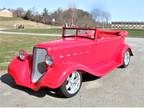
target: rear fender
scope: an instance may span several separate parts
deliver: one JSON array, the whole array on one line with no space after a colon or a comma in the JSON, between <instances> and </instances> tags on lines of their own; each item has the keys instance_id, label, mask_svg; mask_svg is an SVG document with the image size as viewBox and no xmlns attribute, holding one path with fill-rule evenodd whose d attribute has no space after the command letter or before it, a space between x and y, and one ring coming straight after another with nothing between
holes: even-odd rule
<instances>
[{"instance_id":1,"label":"rear fender","mask_svg":"<svg viewBox=\"0 0 144 108\"><path fill-rule=\"evenodd\" d=\"M121 64L123 64L124 55L127 50L131 51L130 52L130 55L133 56L134 56L130 46L126 44L124 44L120 49L117 57L116 60L118 62Z\"/></svg>"},{"instance_id":2,"label":"rear fender","mask_svg":"<svg viewBox=\"0 0 144 108\"><path fill-rule=\"evenodd\" d=\"M65 63L67 64L54 65L49 69L48 70L41 80L40 81L40 85L44 87L47 87L55 89L56 88L60 87L70 74L76 71L81 71L79 70L87 72L91 71L91 70L84 66L79 64L73 63Z\"/></svg>"}]
</instances>

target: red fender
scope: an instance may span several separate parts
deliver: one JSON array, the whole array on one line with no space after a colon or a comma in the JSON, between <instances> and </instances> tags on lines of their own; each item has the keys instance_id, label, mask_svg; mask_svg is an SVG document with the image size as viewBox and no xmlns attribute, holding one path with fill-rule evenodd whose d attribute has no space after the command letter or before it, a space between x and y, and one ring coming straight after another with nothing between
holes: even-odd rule
<instances>
[{"instance_id":1,"label":"red fender","mask_svg":"<svg viewBox=\"0 0 144 108\"><path fill-rule=\"evenodd\" d=\"M124 55L127 50L131 51L130 52L131 56L133 56L133 53L130 46L126 44L124 44L120 49L120 50L116 59L116 62L119 62L122 66L123 63Z\"/></svg>"},{"instance_id":2,"label":"red fender","mask_svg":"<svg viewBox=\"0 0 144 108\"><path fill-rule=\"evenodd\" d=\"M30 79L31 75L32 60L32 57L31 56L27 56L25 60L23 61L20 60L19 57L17 57L14 59L13 60L9 65L8 69L8 73L13 77L17 85L19 85L31 88L33 89L33 85L32 87L30 80L31 78Z\"/></svg>"},{"instance_id":3,"label":"red fender","mask_svg":"<svg viewBox=\"0 0 144 108\"><path fill-rule=\"evenodd\" d=\"M49 69L40 81L39 85L45 87L53 88L57 88L61 86L68 76L72 73L77 70L85 71L86 72L90 72L91 70L84 66L79 64L73 63L63 63L65 64L55 65Z\"/></svg>"}]
</instances>

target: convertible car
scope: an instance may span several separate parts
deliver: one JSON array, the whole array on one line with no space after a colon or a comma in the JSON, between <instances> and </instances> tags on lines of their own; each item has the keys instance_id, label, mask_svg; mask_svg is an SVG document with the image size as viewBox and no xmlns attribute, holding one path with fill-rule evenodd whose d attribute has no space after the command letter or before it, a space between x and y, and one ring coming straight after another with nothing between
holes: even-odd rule
<instances>
[{"instance_id":1,"label":"convertible car","mask_svg":"<svg viewBox=\"0 0 144 108\"><path fill-rule=\"evenodd\" d=\"M131 48L127 45L124 38L128 35L127 31L114 30L110 31L106 30L101 30L93 28L81 28L75 27L77 28L63 27L62 39L48 42L42 42L35 45L33 49L33 53L29 54L24 50L20 50L18 56L14 58L10 64L9 63L8 73L12 76L16 83L18 85L26 87L36 91L43 87L47 87L53 89L59 90L62 96L67 97L71 97L78 93L81 87L82 81L82 74L87 73L99 77L101 77L107 74L117 67L121 67L125 68L129 65L130 59L133 54Z\"/></svg>"}]
</instances>

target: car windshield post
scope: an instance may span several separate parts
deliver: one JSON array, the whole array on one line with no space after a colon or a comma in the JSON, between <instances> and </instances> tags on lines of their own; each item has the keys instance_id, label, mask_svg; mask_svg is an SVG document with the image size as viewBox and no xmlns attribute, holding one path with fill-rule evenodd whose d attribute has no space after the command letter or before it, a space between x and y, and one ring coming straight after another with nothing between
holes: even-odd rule
<instances>
[{"instance_id":1,"label":"car windshield post","mask_svg":"<svg viewBox=\"0 0 144 108\"><path fill-rule=\"evenodd\" d=\"M62 35L63 39L64 38L65 32L65 28L63 26Z\"/></svg>"},{"instance_id":2,"label":"car windshield post","mask_svg":"<svg viewBox=\"0 0 144 108\"><path fill-rule=\"evenodd\" d=\"M97 31L97 29L95 29L94 40L96 39Z\"/></svg>"},{"instance_id":3,"label":"car windshield post","mask_svg":"<svg viewBox=\"0 0 144 108\"><path fill-rule=\"evenodd\" d=\"M78 29L76 29L76 37L78 37Z\"/></svg>"}]
</instances>

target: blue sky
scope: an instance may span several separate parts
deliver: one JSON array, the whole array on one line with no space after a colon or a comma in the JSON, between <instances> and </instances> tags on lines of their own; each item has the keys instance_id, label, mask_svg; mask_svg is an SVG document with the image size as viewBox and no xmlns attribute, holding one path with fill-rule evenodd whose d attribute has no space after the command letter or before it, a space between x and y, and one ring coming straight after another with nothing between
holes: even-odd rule
<instances>
[{"instance_id":1,"label":"blue sky","mask_svg":"<svg viewBox=\"0 0 144 108\"><path fill-rule=\"evenodd\" d=\"M23 7L25 9L29 9L33 7L38 11L42 11L44 7L45 9L46 7L49 11L53 11L57 9L57 8L61 8L64 9L70 7L71 5L75 5L75 7L89 11L90 11L94 8L98 8L109 12L110 13L112 17L112 21L144 21L144 0L0 0L0 8L11 8L15 9L19 7Z\"/></svg>"}]
</instances>

